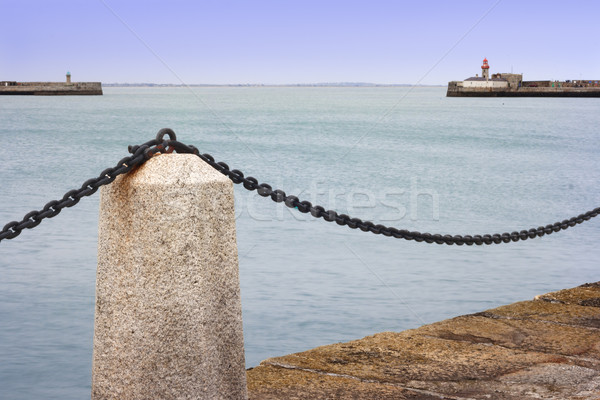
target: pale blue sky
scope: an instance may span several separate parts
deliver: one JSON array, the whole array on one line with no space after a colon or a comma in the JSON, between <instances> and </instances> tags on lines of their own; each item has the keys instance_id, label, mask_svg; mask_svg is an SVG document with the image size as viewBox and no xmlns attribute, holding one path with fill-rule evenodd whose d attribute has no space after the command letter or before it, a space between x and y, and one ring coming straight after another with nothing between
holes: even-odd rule
<instances>
[{"instance_id":1,"label":"pale blue sky","mask_svg":"<svg viewBox=\"0 0 600 400\"><path fill-rule=\"evenodd\" d=\"M297 1L175 0L168 1L86 0L0 0L0 80L38 81L43 80L62 80L68 69L76 81L182 83L273 83L359 82L443 84L478 74L482 59L487 56L492 72L523 72L526 79L600 79L600 0L553 1L521 0L436 1L346 0L342 1L312 0Z\"/></svg>"}]
</instances>

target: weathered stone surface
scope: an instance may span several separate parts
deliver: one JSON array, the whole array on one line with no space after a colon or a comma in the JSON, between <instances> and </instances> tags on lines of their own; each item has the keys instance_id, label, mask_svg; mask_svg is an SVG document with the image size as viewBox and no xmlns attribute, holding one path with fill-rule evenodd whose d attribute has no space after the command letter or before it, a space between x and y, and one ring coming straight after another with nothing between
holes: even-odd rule
<instances>
[{"instance_id":1,"label":"weathered stone surface","mask_svg":"<svg viewBox=\"0 0 600 400\"><path fill-rule=\"evenodd\" d=\"M292 368L288 369L277 366L265 365L256 370L256 379L253 379L255 374L253 369L248 371L249 392L255 394L255 398L266 400L284 399L288 400L303 399L335 399L356 398L389 400L420 399L426 400L433 399L440 399L437 395L429 393L425 390L406 390L401 387L374 381L364 381L351 376L336 375L331 373L325 374L315 371ZM358 393L362 397L354 397Z\"/></svg>"},{"instance_id":2,"label":"weathered stone surface","mask_svg":"<svg viewBox=\"0 0 600 400\"><path fill-rule=\"evenodd\" d=\"M598 341L599 331L582 327L556 324L552 324L549 329L549 323L540 321L496 319L476 315L459 317L419 328L420 334L444 339L491 345L530 352L552 353L558 355L576 355L584 353L600 359L600 348L594 348Z\"/></svg>"},{"instance_id":3,"label":"weathered stone surface","mask_svg":"<svg viewBox=\"0 0 600 400\"><path fill-rule=\"evenodd\" d=\"M156 156L137 169L104 187L101 193L92 388L92 399L246 399L246 386L232 182L194 155L170 154Z\"/></svg>"},{"instance_id":4,"label":"weathered stone surface","mask_svg":"<svg viewBox=\"0 0 600 400\"><path fill-rule=\"evenodd\" d=\"M299 353L265 360L257 367L247 372L250 399L312 399L316 398L355 399L389 398L416 399L600 399L600 312L593 299L600 297L600 284L596 283L539 296L535 300L516 303L479 313L455 318L399 333L385 332L350 342L325 346Z\"/></svg>"},{"instance_id":5,"label":"weathered stone surface","mask_svg":"<svg viewBox=\"0 0 600 400\"><path fill-rule=\"evenodd\" d=\"M592 327L600 328L600 313L598 309L591 307L558 303L559 302L535 301L529 301L525 302L520 302L475 314L490 318L510 320L520 320L543 321L547 323L562 324L575 326Z\"/></svg>"},{"instance_id":6,"label":"weathered stone surface","mask_svg":"<svg viewBox=\"0 0 600 400\"><path fill-rule=\"evenodd\" d=\"M585 306L600 307L600 284L596 283L589 283L576 288L549 293L545 295L539 296L535 299L554 303L578 305Z\"/></svg>"}]
</instances>

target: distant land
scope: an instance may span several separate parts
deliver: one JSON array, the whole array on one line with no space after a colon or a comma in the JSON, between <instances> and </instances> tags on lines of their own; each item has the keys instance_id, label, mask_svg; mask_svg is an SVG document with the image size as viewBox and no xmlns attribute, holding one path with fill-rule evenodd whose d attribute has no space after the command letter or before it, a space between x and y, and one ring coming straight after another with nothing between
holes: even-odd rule
<instances>
[{"instance_id":1,"label":"distant land","mask_svg":"<svg viewBox=\"0 0 600 400\"><path fill-rule=\"evenodd\" d=\"M445 87L445 85L425 85L419 84L415 85L411 84L381 84L361 82L335 82L331 83L311 83L289 84L168 84L146 83L102 83L102 87L411 87L415 86L420 87Z\"/></svg>"}]
</instances>

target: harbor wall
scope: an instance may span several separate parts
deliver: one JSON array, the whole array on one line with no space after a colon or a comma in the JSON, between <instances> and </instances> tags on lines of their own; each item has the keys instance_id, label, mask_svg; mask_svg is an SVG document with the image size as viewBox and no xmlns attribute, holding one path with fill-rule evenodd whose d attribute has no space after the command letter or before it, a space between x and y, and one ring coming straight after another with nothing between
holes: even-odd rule
<instances>
[{"instance_id":1,"label":"harbor wall","mask_svg":"<svg viewBox=\"0 0 600 400\"><path fill-rule=\"evenodd\" d=\"M58 82L0 82L0 95L103 95L101 82L76 82L72 83Z\"/></svg>"},{"instance_id":2,"label":"harbor wall","mask_svg":"<svg viewBox=\"0 0 600 400\"><path fill-rule=\"evenodd\" d=\"M467 88L459 85L460 81L454 81L448 83L447 97L600 97L600 87L567 87L535 86L527 87L523 86L513 89L489 87L484 88L472 87Z\"/></svg>"}]
</instances>

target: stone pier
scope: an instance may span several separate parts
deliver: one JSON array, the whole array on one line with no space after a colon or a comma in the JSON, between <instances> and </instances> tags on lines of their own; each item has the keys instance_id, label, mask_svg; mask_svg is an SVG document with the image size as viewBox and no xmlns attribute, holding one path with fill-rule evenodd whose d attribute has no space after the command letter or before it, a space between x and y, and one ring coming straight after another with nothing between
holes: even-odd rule
<instances>
[{"instance_id":1,"label":"stone pier","mask_svg":"<svg viewBox=\"0 0 600 400\"><path fill-rule=\"evenodd\" d=\"M548 399L563 400L600 399L600 282L538 296L530 301L524 301L474 314L462 316L402 332L385 332L351 342L328 345L300 353L268 359L247 372L250 399L272 400L309 399L445 399L460 400L473 399L518 400Z\"/></svg>"},{"instance_id":2,"label":"stone pier","mask_svg":"<svg viewBox=\"0 0 600 400\"><path fill-rule=\"evenodd\" d=\"M101 193L92 385L92 399L247 399L232 182L192 154L166 154L153 157L137 169L119 177L111 184L102 188Z\"/></svg>"}]
</instances>

